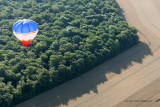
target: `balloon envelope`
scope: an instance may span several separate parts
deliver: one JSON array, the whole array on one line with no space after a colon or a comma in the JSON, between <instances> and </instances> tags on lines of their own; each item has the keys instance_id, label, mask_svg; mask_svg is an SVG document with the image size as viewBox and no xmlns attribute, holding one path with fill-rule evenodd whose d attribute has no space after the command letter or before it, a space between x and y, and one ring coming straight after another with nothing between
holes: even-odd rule
<instances>
[{"instance_id":1,"label":"balloon envelope","mask_svg":"<svg viewBox=\"0 0 160 107\"><path fill-rule=\"evenodd\" d=\"M38 25L33 20L29 19L22 19L24 20L20 20L16 22L13 26L13 32L16 37L27 47L32 41L36 36L38 32Z\"/></svg>"}]
</instances>

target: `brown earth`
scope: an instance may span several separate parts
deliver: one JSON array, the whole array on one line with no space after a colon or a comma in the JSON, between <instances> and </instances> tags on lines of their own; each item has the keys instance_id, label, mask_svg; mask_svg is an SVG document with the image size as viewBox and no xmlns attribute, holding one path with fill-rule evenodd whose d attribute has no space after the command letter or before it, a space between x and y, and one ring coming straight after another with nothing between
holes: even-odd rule
<instances>
[{"instance_id":1,"label":"brown earth","mask_svg":"<svg viewBox=\"0 0 160 107\"><path fill-rule=\"evenodd\" d=\"M71 107L110 107L114 106L119 107L135 107L139 106L146 107L160 107L160 75L160 14L160 0L116 0L120 6L121 10L124 14L124 16L130 25L135 26L139 31L140 43L123 53L119 55L97 67L93 69L81 76L46 92L31 99L16 106L17 107L57 107L55 106L64 107L66 106Z\"/></svg>"}]
</instances>

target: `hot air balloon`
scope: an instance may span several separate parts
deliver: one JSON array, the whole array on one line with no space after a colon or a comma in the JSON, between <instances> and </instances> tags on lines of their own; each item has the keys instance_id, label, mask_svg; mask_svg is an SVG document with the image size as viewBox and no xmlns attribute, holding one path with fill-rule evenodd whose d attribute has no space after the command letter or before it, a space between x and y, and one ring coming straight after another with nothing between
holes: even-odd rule
<instances>
[{"instance_id":1,"label":"hot air balloon","mask_svg":"<svg viewBox=\"0 0 160 107\"><path fill-rule=\"evenodd\" d=\"M38 25L33 20L29 19L22 19L24 20L20 20L15 23L14 22L13 28L13 32L17 39L18 38L25 46L27 51L28 48L27 47L32 41L36 36L38 32Z\"/></svg>"}]
</instances>

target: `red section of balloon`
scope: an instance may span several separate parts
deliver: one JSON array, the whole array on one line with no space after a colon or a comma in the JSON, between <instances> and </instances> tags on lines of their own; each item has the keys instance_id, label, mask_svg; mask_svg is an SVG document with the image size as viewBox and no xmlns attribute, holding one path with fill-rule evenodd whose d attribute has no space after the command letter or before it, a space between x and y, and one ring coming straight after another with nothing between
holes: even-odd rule
<instances>
[{"instance_id":1,"label":"red section of balloon","mask_svg":"<svg viewBox=\"0 0 160 107\"><path fill-rule=\"evenodd\" d=\"M21 41L25 46L26 47L33 41L31 40L25 41L21 40Z\"/></svg>"}]
</instances>

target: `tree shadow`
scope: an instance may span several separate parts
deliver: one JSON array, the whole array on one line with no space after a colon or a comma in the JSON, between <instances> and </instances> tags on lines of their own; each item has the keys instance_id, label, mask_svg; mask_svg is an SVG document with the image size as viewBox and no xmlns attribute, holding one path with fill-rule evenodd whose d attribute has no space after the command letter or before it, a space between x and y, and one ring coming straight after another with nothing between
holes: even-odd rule
<instances>
[{"instance_id":1,"label":"tree shadow","mask_svg":"<svg viewBox=\"0 0 160 107\"><path fill-rule=\"evenodd\" d=\"M136 63L142 64L145 57L149 55L153 55L149 47L146 43L141 42L126 51L111 59L98 66L84 74L80 76L57 87L39 95L21 104L17 105L17 107L54 107L62 105L66 105L67 106L69 101L72 100L76 100L83 95L93 93L98 94L97 86L101 84L102 84L108 80L106 76L107 73L111 73L120 74L123 69L127 69L130 65L131 67L133 62Z\"/></svg>"}]
</instances>

